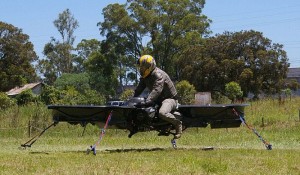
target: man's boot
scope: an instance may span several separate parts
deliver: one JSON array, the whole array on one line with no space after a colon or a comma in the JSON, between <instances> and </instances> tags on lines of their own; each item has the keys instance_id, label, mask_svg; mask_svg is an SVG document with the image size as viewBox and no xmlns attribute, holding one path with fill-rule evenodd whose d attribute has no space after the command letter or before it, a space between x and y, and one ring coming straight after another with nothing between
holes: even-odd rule
<instances>
[{"instance_id":1,"label":"man's boot","mask_svg":"<svg viewBox=\"0 0 300 175\"><path fill-rule=\"evenodd\" d=\"M182 123L180 120L175 126L175 130L176 132L174 136L174 139L179 139L181 137L182 131Z\"/></svg>"}]
</instances>

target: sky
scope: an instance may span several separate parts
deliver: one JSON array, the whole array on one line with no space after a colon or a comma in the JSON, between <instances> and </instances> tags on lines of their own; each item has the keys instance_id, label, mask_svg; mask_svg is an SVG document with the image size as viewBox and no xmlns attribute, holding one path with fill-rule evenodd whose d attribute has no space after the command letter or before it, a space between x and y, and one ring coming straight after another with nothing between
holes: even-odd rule
<instances>
[{"instance_id":1,"label":"sky","mask_svg":"<svg viewBox=\"0 0 300 175\"><path fill-rule=\"evenodd\" d=\"M300 67L300 1L298 0L216 0L207 0L203 10L203 14L213 21L210 26L213 35L217 34L221 34L226 31L233 32L238 32L244 30L254 30L263 33L263 36L269 39L274 43L278 43L283 45L289 59L290 67ZM125 4L126 0L35 0L1 0L0 13L0 21L11 24L18 28L22 29L23 33L29 35L29 40L33 43L35 51L40 58L44 58L42 52L45 44L49 42L52 37L61 40L60 35L53 23L63 11L69 9L79 23L79 27L75 31L75 46L83 39L94 39L103 40L104 38L100 35L97 23L103 21L102 9L108 5L114 3Z\"/></svg>"}]
</instances>

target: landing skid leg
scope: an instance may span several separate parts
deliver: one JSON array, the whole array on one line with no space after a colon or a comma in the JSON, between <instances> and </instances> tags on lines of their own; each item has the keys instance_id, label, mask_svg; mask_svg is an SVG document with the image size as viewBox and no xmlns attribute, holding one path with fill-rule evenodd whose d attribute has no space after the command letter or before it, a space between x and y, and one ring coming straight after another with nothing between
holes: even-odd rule
<instances>
[{"instance_id":1,"label":"landing skid leg","mask_svg":"<svg viewBox=\"0 0 300 175\"><path fill-rule=\"evenodd\" d=\"M107 118L106 122L103 129L101 129L100 135L98 140L94 145L90 146L91 147L87 149L86 154L89 154L92 150L93 152L93 154L96 155L96 146L100 144L101 141L105 134L105 130L107 127L109 122L110 122L112 114L113 111L111 111Z\"/></svg>"},{"instance_id":2,"label":"landing skid leg","mask_svg":"<svg viewBox=\"0 0 300 175\"><path fill-rule=\"evenodd\" d=\"M176 139L173 138L171 141L172 146L175 150L177 148Z\"/></svg>"},{"instance_id":3,"label":"landing skid leg","mask_svg":"<svg viewBox=\"0 0 300 175\"><path fill-rule=\"evenodd\" d=\"M272 150L272 145L261 137L261 135L259 135L259 133L251 126L247 124L242 113L240 116L239 114L234 108L232 109L234 114L239 117L242 123L247 126L248 129L252 130L255 135L262 141L265 146L267 150Z\"/></svg>"},{"instance_id":4,"label":"landing skid leg","mask_svg":"<svg viewBox=\"0 0 300 175\"><path fill-rule=\"evenodd\" d=\"M91 144L90 148L88 148L86 153L88 154L92 151L93 151L93 155L96 155L96 146L94 145L93 147Z\"/></svg>"},{"instance_id":5,"label":"landing skid leg","mask_svg":"<svg viewBox=\"0 0 300 175\"><path fill-rule=\"evenodd\" d=\"M25 148L29 147L29 149L32 145L33 144L39 139L37 138L41 138L39 137L44 134L44 132L53 126L54 126L58 123L56 122L55 122L50 125L37 135L35 136L31 139L25 143L23 144L21 144L21 148L27 149Z\"/></svg>"}]
</instances>

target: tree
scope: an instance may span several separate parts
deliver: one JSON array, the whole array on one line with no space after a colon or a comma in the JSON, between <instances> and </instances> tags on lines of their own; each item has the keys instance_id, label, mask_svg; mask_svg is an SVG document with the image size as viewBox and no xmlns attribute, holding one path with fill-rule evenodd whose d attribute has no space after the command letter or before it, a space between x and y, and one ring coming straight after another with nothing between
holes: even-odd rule
<instances>
[{"instance_id":1,"label":"tree","mask_svg":"<svg viewBox=\"0 0 300 175\"><path fill-rule=\"evenodd\" d=\"M197 45L202 43L202 37L210 33L208 29L210 21L206 16L202 14L202 8L204 7L205 1L201 0L164 0L166 1L156 0L149 1L143 0L130 0L131 3L129 8L133 14L132 15L135 19L142 26L141 30L144 35L149 36L150 40L147 44L146 51L153 55L157 62L159 67L168 72L171 77L178 78L176 70L179 65L175 65L177 57L181 55L183 50L189 45Z\"/></svg>"},{"instance_id":2,"label":"tree","mask_svg":"<svg viewBox=\"0 0 300 175\"><path fill-rule=\"evenodd\" d=\"M45 103L46 105L53 104L57 104L59 100L63 97L62 91L55 88L55 87L47 85L45 85L42 92L40 96L41 97L41 101Z\"/></svg>"},{"instance_id":3,"label":"tree","mask_svg":"<svg viewBox=\"0 0 300 175\"><path fill-rule=\"evenodd\" d=\"M136 73L132 77L133 73L137 71L136 67L136 63L135 59L137 55L131 55L134 54L130 52L128 48L132 48L133 47L125 37L121 37L114 34L110 35L107 35L107 39L102 42L102 51L101 53L107 57L111 59L114 65L116 75L118 76L119 84L120 84L122 88L123 86L128 84L129 81L133 81L137 82L137 78Z\"/></svg>"},{"instance_id":4,"label":"tree","mask_svg":"<svg viewBox=\"0 0 300 175\"><path fill-rule=\"evenodd\" d=\"M66 73L61 76L62 77L57 78L55 82L54 83L54 87L58 89L59 90L64 90L68 88L69 87L74 87L78 92L83 93L87 90L89 90L91 89L89 84L90 78L88 74L86 73L72 74Z\"/></svg>"},{"instance_id":5,"label":"tree","mask_svg":"<svg viewBox=\"0 0 300 175\"><path fill-rule=\"evenodd\" d=\"M37 60L37 56L33 48L33 44L29 40L29 36L22 33L22 29L20 29L10 24L5 23L0 21L0 78L1 76L0 83L0 91L6 91L14 87L23 85L27 83L37 81L37 76L34 67L32 63Z\"/></svg>"},{"instance_id":6,"label":"tree","mask_svg":"<svg viewBox=\"0 0 300 175\"><path fill-rule=\"evenodd\" d=\"M105 98L103 95L98 92L94 90L85 90L84 93L82 93L78 92L75 88L71 86L72 87L67 87L66 89L62 91L63 95L63 98L62 98L56 103L61 104L80 105L102 105L104 104L106 99Z\"/></svg>"},{"instance_id":7,"label":"tree","mask_svg":"<svg viewBox=\"0 0 300 175\"><path fill-rule=\"evenodd\" d=\"M202 37L210 33L208 29L210 21L207 17L201 14L204 4L204 0L167 0L163 1L159 0L128 0L128 5L123 5L115 4L107 6L103 11L104 17L104 22L98 24L102 35L116 35L121 37L128 41L124 46L127 48L125 54L136 60L139 56L146 53L153 55L157 62L158 66L168 72L172 78L177 77L176 69L178 65L175 64L178 57L186 47L188 45L196 45L202 43Z\"/></svg>"},{"instance_id":8,"label":"tree","mask_svg":"<svg viewBox=\"0 0 300 175\"><path fill-rule=\"evenodd\" d=\"M141 55L142 47L142 40L143 36L140 31L140 27L138 23L131 17L127 10L125 5L115 4L111 4L103 9L104 22L99 22L98 25L100 28L100 35L106 36L106 40L102 42L102 53L111 58L109 59L114 59L116 66L120 84L123 85L123 80L124 78L126 83L127 76L126 76L128 72L134 72L137 74L137 71L135 65L137 58ZM137 75L135 78L137 83Z\"/></svg>"},{"instance_id":9,"label":"tree","mask_svg":"<svg viewBox=\"0 0 300 175\"><path fill-rule=\"evenodd\" d=\"M71 13L69 9L66 9L66 10L59 14L58 20L57 18L54 22L54 24L55 26L61 35L62 37L62 43L67 43L65 44L73 45L75 38L74 33L75 29L79 27L79 23L78 22Z\"/></svg>"},{"instance_id":10,"label":"tree","mask_svg":"<svg viewBox=\"0 0 300 175\"><path fill-rule=\"evenodd\" d=\"M181 70L179 71L182 79L187 79L194 85L198 91L210 91L217 90L224 93L224 85L232 81L239 83L245 96L250 92L254 93L256 97L261 92L269 94L278 93L284 86L284 81L289 65L287 56L282 45L273 42L269 39L264 37L261 32L250 30L251 31L231 32L227 32L208 38L203 46L194 46L186 49L185 56L180 58Z\"/></svg>"},{"instance_id":11,"label":"tree","mask_svg":"<svg viewBox=\"0 0 300 175\"><path fill-rule=\"evenodd\" d=\"M89 75L90 79L89 83L91 88L92 89L97 91L104 95L108 100L109 96L114 95L116 94L116 90L118 86L118 82L117 77L114 71L114 65L112 61L109 57L105 57L104 55L99 52L93 52L87 60L85 61L84 66L86 70Z\"/></svg>"},{"instance_id":12,"label":"tree","mask_svg":"<svg viewBox=\"0 0 300 175\"><path fill-rule=\"evenodd\" d=\"M44 48L43 53L46 57L46 58L40 60L38 67L39 71L44 75L48 84L52 85L56 79L62 75L62 73L72 73L74 70L73 65L74 59L74 55L72 55L73 45L75 38L74 33L75 29L79 26L78 22L73 16L67 8L66 10L61 13L58 18L54 22L55 26L61 35L63 41L60 41L52 37L50 42L46 44Z\"/></svg>"},{"instance_id":13,"label":"tree","mask_svg":"<svg viewBox=\"0 0 300 175\"><path fill-rule=\"evenodd\" d=\"M68 44L61 43L55 39L53 37L50 42L46 44L44 48L43 53L46 57L45 59L40 59L37 67L41 74L43 74L46 79L45 82L50 85L53 85L54 81L64 73L71 73L73 68L72 66L73 64L70 60L71 55L70 50L73 47ZM65 60L66 57L68 61Z\"/></svg>"},{"instance_id":14,"label":"tree","mask_svg":"<svg viewBox=\"0 0 300 175\"><path fill-rule=\"evenodd\" d=\"M101 42L95 39L88 40L84 39L79 43L78 43L76 48L75 50L77 51L77 55L74 59L74 72L79 73L85 72L84 62L85 62L92 53L97 52L101 52Z\"/></svg>"},{"instance_id":15,"label":"tree","mask_svg":"<svg viewBox=\"0 0 300 175\"><path fill-rule=\"evenodd\" d=\"M106 100L102 93L100 93L95 90L86 90L84 93L85 98L84 99L81 103L81 104L96 105L104 105L106 101Z\"/></svg>"}]
</instances>

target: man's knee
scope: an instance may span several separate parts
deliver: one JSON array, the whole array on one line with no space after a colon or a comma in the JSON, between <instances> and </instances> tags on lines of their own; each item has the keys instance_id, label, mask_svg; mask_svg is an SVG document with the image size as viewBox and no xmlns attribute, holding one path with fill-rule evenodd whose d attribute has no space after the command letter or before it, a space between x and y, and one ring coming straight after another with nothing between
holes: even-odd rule
<instances>
[{"instance_id":1,"label":"man's knee","mask_svg":"<svg viewBox=\"0 0 300 175\"><path fill-rule=\"evenodd\" d=\"M167 117L167 113L164 111L160 110L159 113L159 117L162 119L166 119Z\"/></svg>"}]
</instances>

